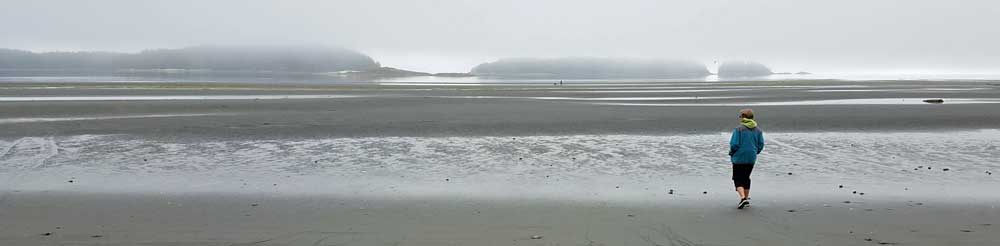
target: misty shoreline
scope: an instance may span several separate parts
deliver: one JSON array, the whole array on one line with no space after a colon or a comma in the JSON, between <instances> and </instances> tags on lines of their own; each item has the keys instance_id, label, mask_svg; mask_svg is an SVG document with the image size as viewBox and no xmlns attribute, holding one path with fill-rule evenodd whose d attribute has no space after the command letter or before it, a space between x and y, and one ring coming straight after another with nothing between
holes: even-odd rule
<instances>
[{"instance_id":1,"label":"misty shoreline","mask_svg":"<svg viewBox=\"0 0 1000 246\"><path fill-rule=\"evenodd\" d=\"M361 79L427 76L444 77L469 77L569 79L645 78L652 79L666 79L701 78L716 74L709 71L704 63L681 60L591 57L535 58L506 58L480 64L463 73L430 73L406 70L383 66L371 57L360 52L336 47L312 46L301 47L287 46L193 46L176 49L150 49L135 53L97 52L46 52L40 53L10 49L0 49L0 76L70 76L231 76L328 76ZM745 61L728 61L719 65L717 76L739 78L761 77L776 74L763 64Z\"/></svg>"}]
</instances>

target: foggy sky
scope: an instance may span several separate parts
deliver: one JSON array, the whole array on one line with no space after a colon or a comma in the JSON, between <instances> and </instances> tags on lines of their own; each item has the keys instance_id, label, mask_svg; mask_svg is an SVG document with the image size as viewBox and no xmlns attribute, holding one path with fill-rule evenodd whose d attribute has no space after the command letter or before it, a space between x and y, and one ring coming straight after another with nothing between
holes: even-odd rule
<instances>
[{"instance_id":1,"label":"foggy sky","mask_svg":"<svg viewBox=\"0 0 1000 246\"><path fill-rule=\"evenodd\" d=\"M29 0L0 0L0 47L41 51L64 50L93 50L136 51L148 48L175 48L192 45L259 44L322 44L356 49L371 55L385 65L434 72L465 72L478 63L505 57L593 56L692 59L710 64L716 60L739 59L757 60L772 66L777 71L851 72L914 71L1000 73L1000 0L830 0L822 1L800 0L619 0L615 1L545 0L462 1L458 0L290 0L274 1L252 0Z\"/></svg>"}]
</instances>

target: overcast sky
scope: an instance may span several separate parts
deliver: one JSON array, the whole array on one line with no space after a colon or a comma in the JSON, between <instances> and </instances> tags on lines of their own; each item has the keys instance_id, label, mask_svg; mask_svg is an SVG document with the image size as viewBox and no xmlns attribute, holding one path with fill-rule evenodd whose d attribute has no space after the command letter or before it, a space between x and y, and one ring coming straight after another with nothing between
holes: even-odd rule
<instances>
[{"instance_id":1,"label":"overcast sky","mask_svg":"<svg viewBox=\"0 0 1000 246\"><path fill-rule=\"evenodd\" d=\"M0 47L45 51L56 50L96 50L135 51L148 48L170 48L206 44L325 44L357 49L371 55L385 65L434 72L465 72L478 63L503 57L542 56L595 56L694 59L710 64L715 60L744 59L761 61L781 71L849 72L910 71L1000 73L1000 0L821 0L627 0L605 1L569 0L423 0L162 0L0 0Z\"/></svg>"}]
</instances>

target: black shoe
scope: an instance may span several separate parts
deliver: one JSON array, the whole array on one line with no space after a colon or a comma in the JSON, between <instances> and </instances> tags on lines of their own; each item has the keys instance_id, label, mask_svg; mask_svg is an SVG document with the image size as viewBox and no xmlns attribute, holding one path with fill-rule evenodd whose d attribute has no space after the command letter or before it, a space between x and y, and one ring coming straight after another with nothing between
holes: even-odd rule
<instances>
[{"instance_id":1,"label":"black shoe","mask_svg":"<svg viewBox=\"0 0 1000 246\"><path fill-rule=\"evenodd\" d=\"M743 209L748 206L750 205L749 198L745 198L741 200L737 208L739 209Z\"/></svg>"}]
</instances>

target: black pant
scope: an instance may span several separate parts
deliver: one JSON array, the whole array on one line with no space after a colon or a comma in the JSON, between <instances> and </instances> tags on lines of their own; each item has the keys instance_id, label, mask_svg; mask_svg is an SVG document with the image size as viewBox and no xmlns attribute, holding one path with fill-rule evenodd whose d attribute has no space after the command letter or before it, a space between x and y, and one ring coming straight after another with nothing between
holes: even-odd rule
<instances>
[{"instance_id":1,"label":"black pant","mask_svg":"<svg viewBox=\"0 0 1000 246\"><path fill-rule=\"evenodd\" d=\"M734 182L735 187L743 187L749 191L751 184L750 176L754 166L753 164L733 164L733 173L732 178Z\"/></svg>"}]
</instances>

